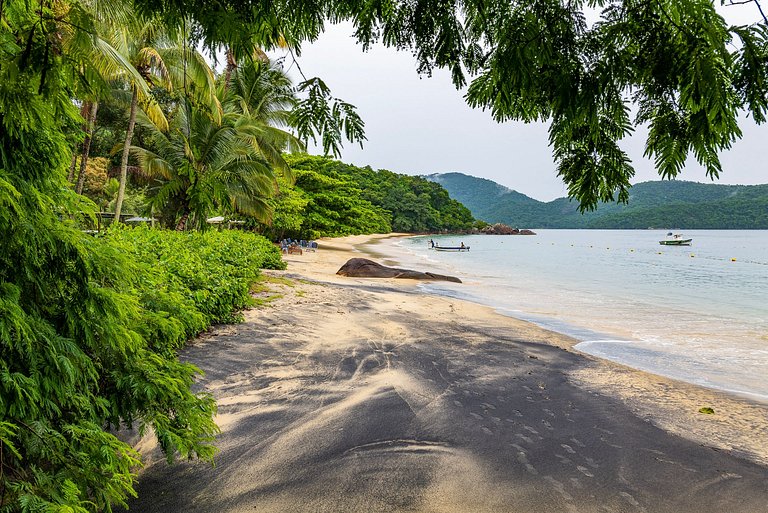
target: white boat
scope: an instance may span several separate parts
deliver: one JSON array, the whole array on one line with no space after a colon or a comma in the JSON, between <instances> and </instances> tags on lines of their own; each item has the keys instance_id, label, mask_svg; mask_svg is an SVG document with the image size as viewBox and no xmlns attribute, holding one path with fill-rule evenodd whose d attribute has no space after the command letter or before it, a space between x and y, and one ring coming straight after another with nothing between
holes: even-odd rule
<instances>
[{"instance_id":1,"label":"white boat","mask_svg":"<svg viewBox=\"0 0 768 513\"><path fill-rule=\"evenodd\" d=\"M658 242L660 245L675 246L690 246L692 243L692 238L686 238L680 233L675 234L668 232L666 238Z\"/></svg>"}]
</instances>

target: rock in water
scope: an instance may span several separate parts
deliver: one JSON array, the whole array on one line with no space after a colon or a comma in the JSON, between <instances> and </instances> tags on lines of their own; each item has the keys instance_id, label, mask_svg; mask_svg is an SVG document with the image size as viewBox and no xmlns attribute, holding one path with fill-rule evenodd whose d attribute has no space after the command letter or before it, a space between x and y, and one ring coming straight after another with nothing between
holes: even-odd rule
<instances>
[{"instance_id":1,"label":"rock in water","mask_svg":"<svg viewBox=\"0 0 768 513\"><path fill-rule=\"evenodd\" d=\"M461 280L455 277L436 274L432 273L387 267L365 258L352 258L345 263L336 273L338 275L352 277L381 278L395 278L452 282L461 283Z\"/></svg>"}]
</instances>

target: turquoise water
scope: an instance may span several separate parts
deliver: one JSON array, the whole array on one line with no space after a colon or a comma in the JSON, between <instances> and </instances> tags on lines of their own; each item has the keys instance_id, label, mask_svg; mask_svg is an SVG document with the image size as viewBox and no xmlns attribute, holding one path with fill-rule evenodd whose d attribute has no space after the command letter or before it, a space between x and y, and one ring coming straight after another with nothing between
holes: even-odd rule
<instances>
[{"instance_id":1,"label":"turquoise water","mask_svg":"<svg viewBox=\"0 0 768 513\"><path fill-rule=\"evenodd\" d=\"M501 312L577 338L581 351L663 375L768 401L768 231L688 231L684 234L693 238L692 247L671 247L658 245L666 231L592 230L540 230L536 236L447 236L417 237L387 241L389 254L393 254L402 266L454 275L461 278L464 284L432 283L421 286L428 292L467 299L494 307ZM434 252L427 247L430 237L442 245L457 245L462 242L472 248L468 253Z\"/></svg>"}]
</instances>

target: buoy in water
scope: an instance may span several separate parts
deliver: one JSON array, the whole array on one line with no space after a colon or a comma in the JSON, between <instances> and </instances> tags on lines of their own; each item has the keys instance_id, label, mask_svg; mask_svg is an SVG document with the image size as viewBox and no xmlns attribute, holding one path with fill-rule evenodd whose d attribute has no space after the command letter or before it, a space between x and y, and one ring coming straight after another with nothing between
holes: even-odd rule
<instances>
[{"instance_id":1,"label":"buoy in water","mask_svg":"<svg viewBox=\"0 0 768 513\"><path fill-rule=\"evenodd\" d=\"M690 254L690 257L693 258L696 256L694 254Z\"/></svg>"},{"instance_id":2,"label":"buoy in water","mask_svg":"<svg viewBox=\"0 0 768 513\"><path fill-rule=\"evenodd\" d=\"M735 262L738 260L735 258L731 258L731 262Z\"/></svg>"}]
</instances>

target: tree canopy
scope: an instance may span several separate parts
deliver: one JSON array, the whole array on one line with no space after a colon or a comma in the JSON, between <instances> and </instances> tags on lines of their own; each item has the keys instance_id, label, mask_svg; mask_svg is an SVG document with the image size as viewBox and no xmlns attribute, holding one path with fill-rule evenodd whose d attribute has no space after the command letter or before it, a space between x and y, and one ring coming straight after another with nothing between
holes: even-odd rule
<instances>
[{"instance_id":1,"label":"tree canopy","mask_svg":"<svg viewBox=\"0 0 768 513\"><path fill-rule=\"evenodd\" d=\"M650 127L645 149L663 178L672 178L681 171L689 155L696 159L714 179L722 172L718 155L742 135L737 118L742 111L763 124L768 112L768 21L764 18L749 26L729 26L716 10L713 0L592 0L588 1L536 0L391 0L278 0L272 1L134 0L144 12L162 13L168 23L178 23L190 14L198 25L198 38L209 45L222 40L258 40L267 47L285 39L299 51L302 42L315 40L329 21L352 20L358 41L366 48L376 42L413 52L418 71L426 74L439 67L449 70L456 87L468 86L466 100L471 106L489 110L495 120L550 121L550 140L560 175L568 187L569 195L579 200L583 209L591 209L600 201L626 200L634 169L618 142L642 123Z\"/></svg>"},{"instance_id":2,"label":"tree canopy","mask_svg":"<svg viewBox=\"0 0 768 513\"><path fill-rule=\"evenodd\" d=\"M448 192L440 185L420 177L398 174L385 170L374 170L369 167L362 168L325 157L298 154L285 157L295 177L295 184L281 183L279 192L272 202L274 216L270 225L260 228L274 240L286 237L311 239L320 237L356 234L400 232L416 233L471 230L475 221L469 210L456 200L450 198Z\"/></svg>"}]
</instances>

